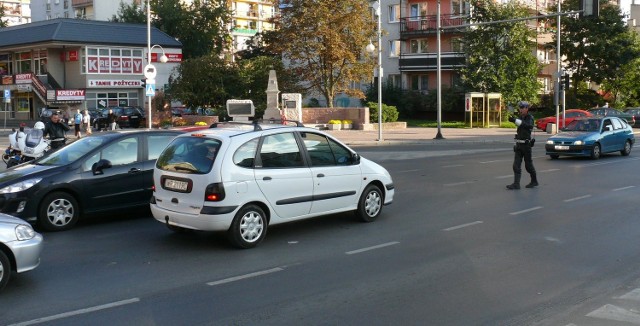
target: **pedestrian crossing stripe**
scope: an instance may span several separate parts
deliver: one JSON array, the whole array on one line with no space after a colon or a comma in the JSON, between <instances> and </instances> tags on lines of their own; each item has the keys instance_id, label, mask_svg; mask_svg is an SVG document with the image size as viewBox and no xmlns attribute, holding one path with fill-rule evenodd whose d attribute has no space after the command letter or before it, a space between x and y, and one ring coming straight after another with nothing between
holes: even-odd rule
<instances>
[{"instance_id":1,"label":"pedestrian crossing stripe","mask_svg":"<svg viewBox=\"0 0 640 326\"><path fill-rule=\"evenodd\" d=\"M147 84L146 87L146 95L149 96L154 96L155 94L155 84Z\"/></svg>"}]
</instances>

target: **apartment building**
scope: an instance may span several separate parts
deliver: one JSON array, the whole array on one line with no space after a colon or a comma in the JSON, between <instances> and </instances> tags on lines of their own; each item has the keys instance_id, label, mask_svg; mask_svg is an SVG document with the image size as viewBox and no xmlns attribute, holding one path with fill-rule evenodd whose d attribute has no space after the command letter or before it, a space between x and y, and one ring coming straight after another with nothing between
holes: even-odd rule
<instances>
[{"instance_id":1,"label":"apartment building","mask_svg":"<svg viewBox=\"0 0 640 326\"><path fill-rule=\"evenodd\" d=\"M9 26L13 26L17 25L31 22L30 0L2 0L0 3L0 8L4 13L3 21L7 22Z\"/></svg>"},{"instance_id":2,"label":"apartment building","mask_svg":"<svg viewBox=\"0 0 640 326\"><path fill-rule=\"evenodd\" d=\"M117 14L121 2L128 4L135 2L140 2L140 0L31 0L32 21L39 21L60 18L74 18L105 21L111 19L113 15Z\"/></svg>"},{"instance_id":3,"label":"apartment building","mask_svg":"<svg viewBox=\"0 0 640 326\"><path fill-rule=\"evenodd\" d=\"M230 32L233 42L230 48L231 58L235 52L247 49L246 42L257 33L269 30L273 30L275 27L269 20L278 13L278 7L274 6L271 1L259 0L237 0L228 2L229 7L232 11L232 20L229 27Z\"/></svg>"}]
</instances>

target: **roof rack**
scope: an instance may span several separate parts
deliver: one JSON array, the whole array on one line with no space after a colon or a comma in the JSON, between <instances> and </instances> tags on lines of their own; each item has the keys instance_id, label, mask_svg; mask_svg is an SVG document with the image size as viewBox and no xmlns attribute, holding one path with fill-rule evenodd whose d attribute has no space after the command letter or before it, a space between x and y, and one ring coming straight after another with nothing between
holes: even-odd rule
<instances>
[{"instance_id":1,"label":"roof rack","mask_svg":"<svg viewBox=\"0 0 640 326\"><path fill-rule=\"evenodd\" d=\"M287 120L275 119L271 119L265 120L264 119L249 121L224 121L213 123L209 128L218 128L218 124L224 124L247 125L253 125L255 131L259 131L263 130L260 123L265 124L280 124L284 125L288 122L295 123L296 127L305 127L302 123L296 120Z\"/></svg>"}]
</instances>

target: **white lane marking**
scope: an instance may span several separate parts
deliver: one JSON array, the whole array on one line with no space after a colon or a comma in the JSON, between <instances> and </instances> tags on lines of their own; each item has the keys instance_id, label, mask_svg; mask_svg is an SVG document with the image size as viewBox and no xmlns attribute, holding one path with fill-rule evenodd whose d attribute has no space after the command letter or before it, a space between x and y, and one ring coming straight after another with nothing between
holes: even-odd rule
<instances>
[{"instance_id":1,"label":"white lane marking","mask_svg":"<svg viewBox=\"0 0 640 326\"><path fill-rule=\"evenodd\" d=\"M599 162L589 163L572 165L572 167L587 167L603 165L608 164L621 163L632 160L630 161L640 160L640 158L627 158L623 160L621 160L603 161Z\"/></svg>"},{"instance_id":2,"label":"white lane marking","mask_svg":"<svg viewBox=\"0 0 640 326\"><path fill-rule=\"evenodd\" d=\"M504 176L500 176L494 177L497 179L511 178L514 176L512 175L502 175Z\"/></svg>"},{"instance_id":3,"label":"white lane marking","mask_svg":"<svg viewBox=\"0 0 640 326\"><path fill-rule=\"evenodd\" d=\"M406 170L395 172L398 173L404 173L417 172L422 170L419 169L415 169L411 170Z\"/></svg>"},{"instance_id":4,"label":"white lane marking","mask_svg":"<svg viewBox=\"0 0 640 326\"><path fill-rule=\"evenodd\" d=\"M607 304L591 312L586 315L587 317L591 317L603 319L619 321L624 322L628 322L633 324L640 325L640 314L628 310L611 304Z\"/></svg>"},{"instance_id":5,"label":"white lane marking","mask_svg":"<svg viewBox=\"0 0 640 326\"><path fill-rule=\"evenodd\" d=\"M482 221L477 221L473 222L459 225L452 227L450 227L443 230L446 231L450 231L458 229L463 228L474 225L478 224L482 224L484 222Z\"/></svg>"},{"instance_id":6,"label":"white lane marking","mask_svg":"<svg viewBox=\"0 0 640 326\"><path fill-rule=\"evenodd\" d=\"M206 283L207 285L214 286L218 285L232 282L240 280L259 276L276 272L282 271L285 269L278 267L277 268L267 269L269 270L260 271L243 275L238 276L220 280Z\"/></svg>"},{"instance_id":7,"label":"white lane marking","mask_svg":"<svg viewBox=\"0 0 640 326\"><path fill-rule=\"evenodd\" d=\"M539 171L538 172L538 173L542 173L551 172L558 171L561 169L557 169L558 168L554 169L550 169Z\"/></svg>"},{"instance_id":8,"label":"white lane marking","mask_svg":"<svg viewBox=\"0 0 640 326\"><path fill-rule=\"evenodd\" d=\"M480 164L497 163L496 162L510 161L508 160L493 160L489 161L485 161L477 162Z\"/></svg>"},{"instance_id":9,"label":"white lane marking","mask_svg":"<svg viewBox=\"0 0 640 326\"><path fill-rule=\"evenodd\" d=\"M578 200L585 199L591 197L590 193L589 195L587 195L571 198L563 200L565 202L570 202Z\"/></svg>"},{"instance_id":10,"label":"white lane marking","mask_svg":"<svg viewBox=\"0 0 640 326\"><path fill-rule=\"evenodd\" d=\"M444 168L448 168L457 167L461 167L465 165L461 164L456 164L454 165L446 165L441 167Z\"/></svg>"},{"instance_id":11,"label":"white lane marking","mask_svg":"<svg viewBox=\"0 0 640 326\"><path fill-rule=\"evenodd\" d=\"M613 189L611 190L613 191L618 191L630 189L636 187L634 186L628 186L626 187L619 188Z\"/></svg>"},{"instance_id":12,"label":"white lane marking","mask_svg":"<svg viewBox=\"0 0 640 326\"><path fill-rule=\"evenodd\" d=\"M517 215L529 212L543 208L542 206L536 206L531 208L519 211L508 213L511 215Z\"/></svg>"},{"instance_id":13,"label":"white lane marking","mask_svg":"<svg viewBox=\"0 0 640 326\"><path fill-rule=\"evenodd\" d=\"M364 248L346 252L345 254L349 255L354 254L361 253L363 252L381 248L393 245L399 244L399 242L390 242L386 243L370 247Z\"/></svg>"},{"instance_id":14,"label":"white lane marking","mask_svg":"<svg viewBox=\"0 0 640 326\"><path fill-rule=\"evenodd\" d=\"M629 300L640 301L640 288L637 288L617 298L620 299L624 299Z\"/></svg>"},{"instance_id":15,"label":"white lane marking","mask_svg":"<svg viewBox=\"0 0 640 326\"><path fill-rule=\"evenodd\" d=\"M476 181L464 181L462 182L452 183L448 184L444 184L444 186L456 186L468 184L474 183Z\"/></svg>"},{"instance_id":16,"label":"white lane marking","mask_svg":"<svg viewBox=\"0 0 640 326\"><path fill-rule=\"evenodd\" d=\"M128 304L139 302L140 301L139 297L130 299L119 301L97 306L72 311L50 316L10 325L11 326L21 326L32 325L51 321L69 317L88 313L97 311L116 307Z\"/></svg>"}]
</instances>

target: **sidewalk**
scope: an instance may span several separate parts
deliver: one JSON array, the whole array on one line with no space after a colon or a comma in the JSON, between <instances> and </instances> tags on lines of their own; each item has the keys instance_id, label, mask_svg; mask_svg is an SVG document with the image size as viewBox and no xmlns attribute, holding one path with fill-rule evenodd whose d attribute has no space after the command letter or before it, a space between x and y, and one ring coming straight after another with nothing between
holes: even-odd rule
<instances>
[{"instance_id":1,"label":"sidewalk","mask_svg":"<svg viewBox=\"0 0 640 326\"><path fill-rule=\"evenodd\" d=\"M383 130L382 135L382 141L378 141L378 131L346 130L327 130L325 131L348 145L368 145L372 146L379 145L402 144L430 144L465 143L512 143L516 132L515 128L511 129L507 128L440 128L442 139L435 139L438 132L438 128L430 128L410 127L405 129L387 130ZM540 130L536 130L532 135L538 142L543 143L552 135Z\"/></svg>"}]
</instances>

